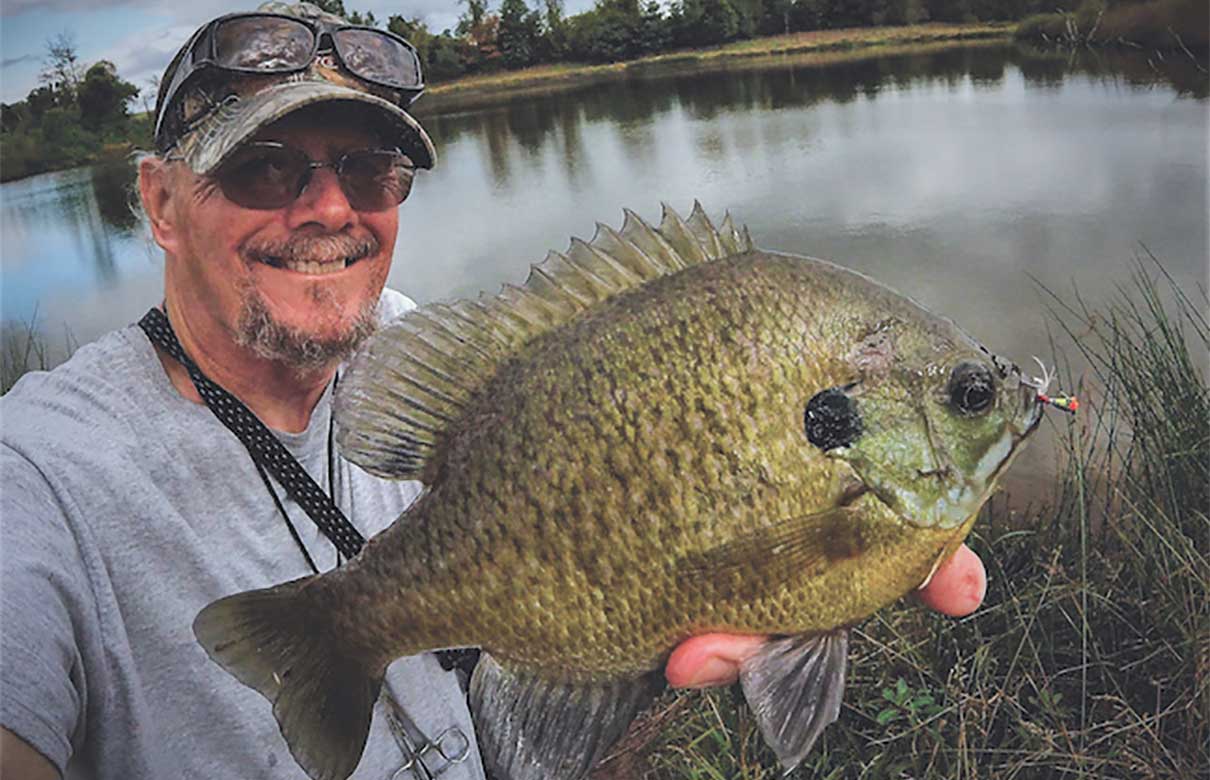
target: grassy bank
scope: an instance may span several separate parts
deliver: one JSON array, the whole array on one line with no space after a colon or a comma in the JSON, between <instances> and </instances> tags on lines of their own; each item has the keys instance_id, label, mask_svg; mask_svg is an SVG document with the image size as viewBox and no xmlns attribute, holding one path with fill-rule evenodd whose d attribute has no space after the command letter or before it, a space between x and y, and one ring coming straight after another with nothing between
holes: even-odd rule
<instances>
[{"instance_id":1,"label":"grassy bank","mask_svg":"<svg viewBox=\"0 0 1210 780\"><path fill-rule=\"evenodd\" d=\"M1014 36L1019 40L1068 45L1119 45L1137 48L1168 50L1205 49L1210 43L1210 7L1205 0L1152 0L1148 2L1126 3L1110 6L1103 0L1085 0L1074 13L1054 13L1031 16L1022 20Z\"/></svg>"},{"instance_id":2,"label":"grassy bank","mask_svg":"<svg viewBox=\"0 0 1210 780\"><path fill-rule=\"evenodd\" d=\"M25 374L32 371L48 370L59 364L74 352L77 345L70 332L66 333L61 346L50 344L39 329L36 313L29 323L6 321L0 323L0 395L5 394Z\"/></svg>"},{"instance_id":3,"label":"grassy bank","mask_svg":"<svg viewBox=\"0 0 1210 780\"><path fill-rule=\"evenodd\" d=\"M855 630L844 709L794 778L1172 778L1204 777L1210 760L1210 402L1202 361L1210 344L1203 299L1186 300L1165 281L1159 288L1141 273L1123 298L1097 310L1054 299L1054 312L1093 368L1080 388L1087 410L1074 420L1052 415L1067 434L1066 463L1047 504L1013 516L997 501L987 508L970 542L988 564L990 586L984 607L969 618L953 621L908 603L873 617ZM735 689L666 695L638 733L597 776L612 780L773 780L781 776Z\"/></svg>"},{"instance_id":4,"label":"grassy bank","mask_svg":"<svg viewBox=\"0 0 1210 780\"><path fill-rule=\"evenodd\" d=\"M728 67L749 60L790 55L803 56L817 55L822 62L914 50L926 45L941 47L958 42L981 40L1009 40L1014 30L1013 24L931 24L896 27L879 27L816 31L744 40L714 48L661 54L631 61L597 65L562 63L474 76L431 86L414 108L418 116L446 113L499 102L527 94L547 93L606 81L684 69L698 71L718 67Z\"/></svg>"}]
</instances>

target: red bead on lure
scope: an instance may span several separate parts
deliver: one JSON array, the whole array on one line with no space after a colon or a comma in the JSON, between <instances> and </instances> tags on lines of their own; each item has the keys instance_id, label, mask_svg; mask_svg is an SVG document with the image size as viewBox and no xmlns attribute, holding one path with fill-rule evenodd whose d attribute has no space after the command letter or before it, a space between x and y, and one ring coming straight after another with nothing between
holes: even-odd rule
<instances>
[{"instance_id":1,"label":"red bead on lure","mask_svg":"<svg viewBox=\"0 0 1210 780\"><path fill-rule=\"evenodd\" d=\"M1045 364L1035 356L1034 360L1041 368L1042 376L1029 378L1028 383L1037 389L1037 400L1041 403L1052 406L1070 414L1075 414L1079 407L1079 400L1074 396L1061 395L1052 397L1047 395L1046 391L1054 378L1054 370L1046 368Z\"/></svg>"}]
</instances>

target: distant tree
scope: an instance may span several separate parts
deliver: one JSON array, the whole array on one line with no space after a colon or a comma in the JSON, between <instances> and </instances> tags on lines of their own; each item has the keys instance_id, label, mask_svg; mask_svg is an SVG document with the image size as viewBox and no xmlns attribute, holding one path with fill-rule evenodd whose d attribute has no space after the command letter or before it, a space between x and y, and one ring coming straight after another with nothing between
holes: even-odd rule
<instances>
[{"instance_id":1,"label":"distant tree","mask_svg":"<svg viewBox=\"0 0 1210 780\"><path fill-rule=\"evenodd\" d=\"M728 0L739 16L739 28L736 37L743 38L749 38L757 33L764 10L765 0Z\"/></svg>"},{"instance_id":2,"label":"distant tree","mask_svg":"<svg viewBox=\"0 0 1210 780\"><path fill-rule=\"evenodd\" d=\"M362 13L356 10L350 11L346 9L342 0L310 0L323 11L345 18L350 24L363 26L376 27L380 25L372 12Z\"/></svg>"},{"instance_id":3,"label":"distant tree","mask_svg":"<svg viewBox=\"0 0 1210 780\"><path fill-rule=\"evenodd\" d=\"M972 12L969 0L925 0L925 5L927 9L929 18L933 21L955 22L974 21L975 17Z\"/></svg>"},{"instance_id":4,"label":"distant tree","mask_svg":"<svg viewBox=\"0 0 1210 780\"><path fill-rule=\"evenodd\" d=\"M103 60L90 67L80 85L77 96L81 125L93 131L106 126L120 123L128 118L127 103L140 93L138 87L120 78L113 63Z\"/></svg>"},{"instance_id":5,"label":"distant tree","mask_svg":"<svg viewBox=\"0 0 1210 780\"><path fill-rule=\"evenodd\" d=\"M467 7L465 13L460 16L456 30L459 35L465 35L482 25L487 14L488 6L488 0L459 0L459 4L464 3Z\"/></svg>"},{"instance_id":6,"label":"distant tree","mask_svg":"<svg viewBox=\"0 0 1210 780\"><path fill-rule=\"evenodd\" d=\"M455 37L446 29L439 35L434 37L430 45L429 54L427 62L428 68L426 75L426 80L437 81L454 78L466 72L468 59L471 49L469 42Z\"/></svg>"},{"instance_id":7,"label":"distant tree","mask_svg":"<svg viewBox=\"0 0 1210 780\"><path fill-rule=\"evenodd\" d=\"M348 14L345 8L342 0L311 0L311 2L322 10L326 12L347 18Z\"/></svg>"},{"instance_id":8,"label":"distant tree","mask_svg":"<svg viewBox=\"0 0 1210 780\"><path fill-rule=\"evenodd\" d=\"M0 104L0 132L10 133L16 130L21 124L29 122L31 117L27 101L19 101L13 104Z\"/></svg>"},{"instance_id":9,"label":"distant tree","mask_svg":"<svg viewBox=\"0 0 1210 780\"><path fill-rule=\"evenodd\" d=\"M652 54L668 49L672 42L672 34L662 8L658 0L650 0L643 6L639 21L637 48L640 55Z\"/></svg>"},{"instance_id":10,"label":"distant tree","mask_svg":"<svg viewBox=\"0 0 1210 780\"><path fill-rule=\"evenodd\" d=\"M798 31L823 29L828 26L827 22L829 6L829 0L793 0L790 13L791 23L791 29Z\"/></svg>"},{"instance_id":11,"label":"distant tree","mask_svg":"<svg viewBox=\"0 0 1210 780\"><path fill-rule=\"evenodd\" d=\"M565 57L567 50L567 20L564 14L564 5L563 0L543 0L543 35L544 59L560 60Z\"/></svg>"},{"instance_id":12,"label":"distant tree","mask_svg":"<svg viewBox=\"0 0 1210 780\"><path fill-rule=\"evenodd\" d=\"M836 28L860 26L868 22L863 21L866 14L868 0L822 0L822 26L829 28Z\"/></svg>"},{"instance_id":13,"label":"distant tree","mask_svg":"<svg viewBox=\"0 0 1210 780\"><path fill-rule=\"evenodd\" d=\"M669 19L675 45L681 46L696 46L717 44L738 38L741 32L741 21L740 14L729 0L677 0L672 7Z\"/></svg>"},{"instance_id":14,"label":"distant tree","mask_svg":"<svg viewBox=\"0 0 1210 780\"><path fill-rule=\"evenodd\" d=\"M889 0L887 12L888 16L888 23L910 25L928 21L929 17L927 8L924 0Z\"/></svg>"},{"instance_id":15,"label":"distant tree","mask_svg":"<svg viewBox=\"0 0 1210 780\"><path fill-rule=\"evenodd\" d=\"M608 62L629 59L641 54L641 19L637 0L598 0L597 5L590 11L578 15L569 19L569 49L577 59L599 62Z\"/></svg>"},{"instance_id":16,"label":"distant tree","mask_svg":"<svg viewBox=\"0 0 1210 780\"><path fill-rule=\"evenodd\" d=\"M73 95L82 77L82 65L79 60L74 34L69 31L63 31L45 42L47 52L43 62L44 67L40 75L41 82Z\"/></svg>"},{"instance_id":17,"label":"distant tree","mask_svg":"<svg viewBox=\"0 0 1210 780\"><path fill-rule=\"evenodd\" d=\"M757 28L759 33L769 35L788 34L791 30L791 13L794 4L792 0L766 0L763 6L763 13Z\"/></svg>"},{"instance_id":18,"label":"distant tree","mask_svg":"<svg viewBox=\"0 0 1210 780\"><path fill-rule=\"evenodd\" d=\"M1026 0L971 0L970 9L972 16L981 21L1003 21L1023 18L1029 12ZM1114 3L1099 2L1098 7L1106 7ZM1051 3L1046 10L1053 10L1057 4Z\"/></svg>"},{"instance_id":19,"label":"distant tree","mask_svg":"<svg viewBox=\"0 0 1210 780\"><path fill-rule=\"evenodd\" d=\"M524 0L502 0L499 15L498 37L497 42L505 66L513 69L528 66L537 60L541 30L541 16L538 11L529 9Z\"/></svg>"},{"instance_id":20,"label":"distant tree","mask_svg":"<svg viewBox=\"0 0 1210 780\"><path fill-rule=\"evenodd\" d=\"M155 110L161 79L160 74L154 74L147 79L143 88L139 94L140 101L145 113L151 114Z\"/></svg>"},{"instance_id":21,"label":"distant tree","mask_svg":"<svg viewBox=\"0 0 1210 780\"><path fill-rule=\"evenodd\" d=\"M501 55L498 44L499 17L494 14L485 13L476 24L471 25L465 32L460 34L466 44L462 51L463 64L468 72L497 70L501 63Z\"/></svg>"},{"instance_id":22,"label":"distant tree","mask_svg":"<svg viewBox=\"0 0 1210 780\"><path fill-rule=\"evenodd\" d=\"M42 117L50 110L57 107L66 107L73 104L72 96L65 90L58 88L54 84L37 87L28 94L26 101L30 112L35 121L41 121Z\"/></svg>"}]
</instances>

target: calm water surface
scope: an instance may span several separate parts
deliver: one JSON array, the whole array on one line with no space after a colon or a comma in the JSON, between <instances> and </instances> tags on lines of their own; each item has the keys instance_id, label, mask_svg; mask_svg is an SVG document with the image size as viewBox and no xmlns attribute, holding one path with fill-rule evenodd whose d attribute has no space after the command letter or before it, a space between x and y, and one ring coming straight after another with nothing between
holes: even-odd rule
<instances>
[{"instance_id":1,"label":"calm water surface","mask_svg":"<svg viewBox=\"0 0 1210 780\"><path fill-rule=\"evenodd\" d=\"M423 174L403 212L390 285L422 301L469 295L523 279L528 266L575 235L590 239L597 220L620 226L624 206L655 222L663 201L686 213L697 198L713 217L728 209L762 247L828 258L871 275L960 323L991 348L1023 362L1032 354L1051 354L1039 283L1101 301L1129 278L1133 259L1145 245L1181 284L1193 289L1207 276L1207 108L1205 76L1188 67L1157 74L1143 60L1038 58L1003 47L977 46L819 66L788 59L762 61L721 72L646 76L459 113L423 117L440 153L437 169ZM2 316L27 322L36 314L43 330L58 340L65 326L80 343L133 320L160 298L161 260L125 207L128 171L119 166L46 175L0 186Z\"/></svg>"}]
</instances>

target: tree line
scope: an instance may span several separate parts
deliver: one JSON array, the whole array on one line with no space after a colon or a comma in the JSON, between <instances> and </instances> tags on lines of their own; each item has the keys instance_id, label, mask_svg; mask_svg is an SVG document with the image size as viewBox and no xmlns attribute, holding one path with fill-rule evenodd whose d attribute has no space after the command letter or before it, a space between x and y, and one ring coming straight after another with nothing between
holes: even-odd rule
<instances>
[{"instance_id":1,"label":"tree line","mask_svg":"<svg viewBox=\"0 0 1210 780\"><path fill-rule=\"evenodd\" d=\"M387 28L410 41L419 51L428 83L436 83L468 74L557 62L600 63L632 59L670 50L711 46L746 38L834 28L944 22L1010 21L1043 11L1074 8L1080 0L670 0L598 0L591 10L569 17L564 16L562 0L540 0L533 8L524 0L501 0L497 10L489 9L489 0L461 0L464 10L455 29L433 33L421 19L392 14L387 21ZM319 4L338 14L343 10L343 0L325 0Z\"/></svg>"},{"instance_id":2,"label":"tree line","mask_svg":"<svg viewBox=\"0 0 1210 780\"><path fill-rule=\"evenodd\" d=\"M74 39L65 32L48 41L40 83L24 100L11 104L0 104L0 180L9 180L46 171L73 167L96 161L107 148L126 149L131 144L149 146L151 141L150 119L145 115L135 118L130 115L129 105L141 90L119 76L113 63L103 60L85 68L79 59Z\"/></svg>"},{"instance_id":3,"label":"tree line","mask_svg":"<svg viewBox=\"0 0 1210 780\"><path fill-rule=\"evenodd\" d=\"M598 0L591 10L567 17L561 0L501 0L493 11L490 0L460 0L463 10L454 29L433 33L421 18L391 14L384 26L414 44L420 56L427 83L434 84L468 75L559 62L599 63L632 59L666 51L717 45L744 38L833 28L913 24L932 21L952 23L1027 20L1021 29L1046 33L1046 24L1070 26L1067 19L1093 18L1106 29L1118 29L1113 16L1153 19L1159 35L1204 28L1205 0ZM145 113L152 109L158 82L154 78L143 90L119 77L113 64L104 60L84 69L71 36L63 34L48 42L41 82L22 102L0 105L0 181L94 162L109 148L150 147L152 121L146 113L131 116L130 103L139 96ZM384 27L374 14L345 8L343 0L316 0L316 4L357 24ZM1205 45L1205 35L1187 32L1181 44ZM1060 11L1054 22L1035 15Z\"/></svg>"}]
</instances>

